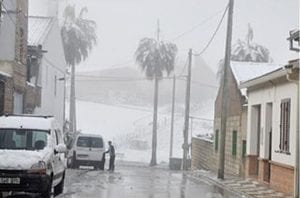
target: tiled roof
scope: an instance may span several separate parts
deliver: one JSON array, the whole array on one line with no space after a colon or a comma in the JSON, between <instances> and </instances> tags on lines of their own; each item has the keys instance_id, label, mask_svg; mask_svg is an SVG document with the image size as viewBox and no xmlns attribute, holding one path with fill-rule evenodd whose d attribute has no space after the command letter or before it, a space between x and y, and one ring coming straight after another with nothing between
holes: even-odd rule
<instances>
[{"instance_id":1,"label":"tiled roof","mask_svg":"<svg viewBox=\"0 0 300 198\"><path fill-rule=\"evenodd\" d=\"M48 34L51 29L53 23L53 19L54 18L50 17L31 16L28 19L28 45L35 46L39 45L40 44L42 45L46 38Z\"/></svg>"}]
</instances>

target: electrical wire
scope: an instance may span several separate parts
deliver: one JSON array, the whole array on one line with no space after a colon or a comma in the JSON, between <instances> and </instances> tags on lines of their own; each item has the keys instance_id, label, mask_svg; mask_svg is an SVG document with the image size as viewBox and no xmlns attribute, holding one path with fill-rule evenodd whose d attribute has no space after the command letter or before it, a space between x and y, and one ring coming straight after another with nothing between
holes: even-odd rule
<instances>
[{"instance_id":1,"label":"electrical wire","mask_svg":"<svg viewBox=\"0 0 300 198\"><path fill-rule=\"evenodd\" d=\"M211 39L209 41L203 49L198 53L192 54L195 56L199 56L203 54L208 48L214 39L217 33L220 28L222 23L229 8L229 3L226 7L221 19L219 23L218 24L216 29L212 35Z\"/></svg>"},{"instance_id":2,"label":"electrical wire","mask_svg":"<svg viewBox=\"0 0 300 198\"><path fill-rule=\"evenodd\" d=\"M11 21L16 27L17 24L16 23L10 15L7 8L6 7L6 6L2 0L2 6L4 9L7 15ZM0 9L0 11L1 11L1 10Z\"/></svg>"},{"instance_id":3,"label":"electrical wire","mask_svg":"<svg viewBox=\"0 0 300 198\"><path fill-rule=\"evenodd\" d=\"M59 71L63 74L67 73L61 69L54 64L47 58L44 56L43 55L43 60L44 60L51 66Z\"/></svg>"},{"instance_id":4,"label":"electrical wire","mask_svg":"<svg viewBox=\"0 0 300 198\"><path fill-rule=\"evenodd\" d=\"M205 24L212 19L222 12L223 12L223 9L206 18L200 23L196 25L190 29L184 32L172 39L170 40L173 41L177 40L179 39L187 34L191 33L192 32L198 28Z\"/></svg>"},{"instance_id":5,"label":"electrical wire","mask_svg":"<svg viewBox=\"0 0 300 198\"><path fill-rule=\"evenodd\" d=\"M175 76L178 77L184 77L184 75L183 74L188 64L188 59L189 61L188 56L186 60L186 61L182 70L180 74Z\"/></svg>"}]
</instances>

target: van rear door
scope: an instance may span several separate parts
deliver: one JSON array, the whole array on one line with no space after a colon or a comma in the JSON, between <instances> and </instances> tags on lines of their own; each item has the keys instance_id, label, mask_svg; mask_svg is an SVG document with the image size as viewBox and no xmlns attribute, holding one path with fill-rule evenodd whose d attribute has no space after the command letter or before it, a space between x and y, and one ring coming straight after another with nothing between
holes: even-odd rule
<instances>
[{"instance_id":1,"label":"van rear door","mask_svg":"<svg viewBox=\"0 0 300 198\"><path fill-rule=\"evenodd\" d=\"M103 154L104 150L104 146L103 139L100 137L95 137L79 136L77 140L77 154L76 158L79 160L97 161L101 161L102 159Z\"/></svg>"}]
</instances>

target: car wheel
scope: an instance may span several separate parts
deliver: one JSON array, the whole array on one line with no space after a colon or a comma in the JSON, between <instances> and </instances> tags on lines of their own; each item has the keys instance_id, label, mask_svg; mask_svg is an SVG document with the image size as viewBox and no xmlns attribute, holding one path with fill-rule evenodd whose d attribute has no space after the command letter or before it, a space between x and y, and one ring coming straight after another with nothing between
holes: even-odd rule
<instances>
[{"instance_id":1,"label":"car wheel","mask_svg":"<svg viewBox=\"0 0 300 198\"><path fill-rule=\"evenodd\" d=\"M56 196L63 193L64 188L64 184L65 174L64 172L63 175L62 179L60 183L54 187L54 195Z\"/></svg>"},{"instance_id":2,"label":"car wheel","mask_svg":"<svg viewBox=\"0 0 300 198\"><path fill-rule=\"evenodd\" d=\"M52 185L53 179L52 176L47 187L46 191L45 191L41 193L41 197L46 198L51 198L52 192Z\"/></svg>"}]
</instances>

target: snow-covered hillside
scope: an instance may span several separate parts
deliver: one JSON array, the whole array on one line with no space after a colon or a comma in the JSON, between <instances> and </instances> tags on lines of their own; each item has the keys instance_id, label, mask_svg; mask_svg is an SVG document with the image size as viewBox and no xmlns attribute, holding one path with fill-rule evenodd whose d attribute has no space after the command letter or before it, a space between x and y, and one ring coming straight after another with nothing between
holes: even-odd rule
<instances>
[{"instance_id":1,"label":"snow-covered hillside","mask_svg":"<svg viewBox=\"0 0 300 198\"><path fill-rule=\"evenodd\" d=\"M84 133L92 133L101 134L105 139L105 141L112 140L116 147L116 152L119 154L117 158L125 160L134 161L149 162L151 154L152 122L152 109L148 108L143 108L131 106L109 105L83 101L77 101L77 116L78 128ZM157 160L159 162L168 162L169 157L170 137L170 115L169 108L160 108L160 112L158 116L158 137ZM173 157L182 157L182 151L181 146L183 142L183 114L176 114L174 126L174 144ZM205 121L202 122L194 121L193 128L193 134L203 134L212 132L212 123ZM211 107L205 110L207 111L202 110L197 116L208 118L212 118L212 112Z\"/></svg>"}]
</instances>

